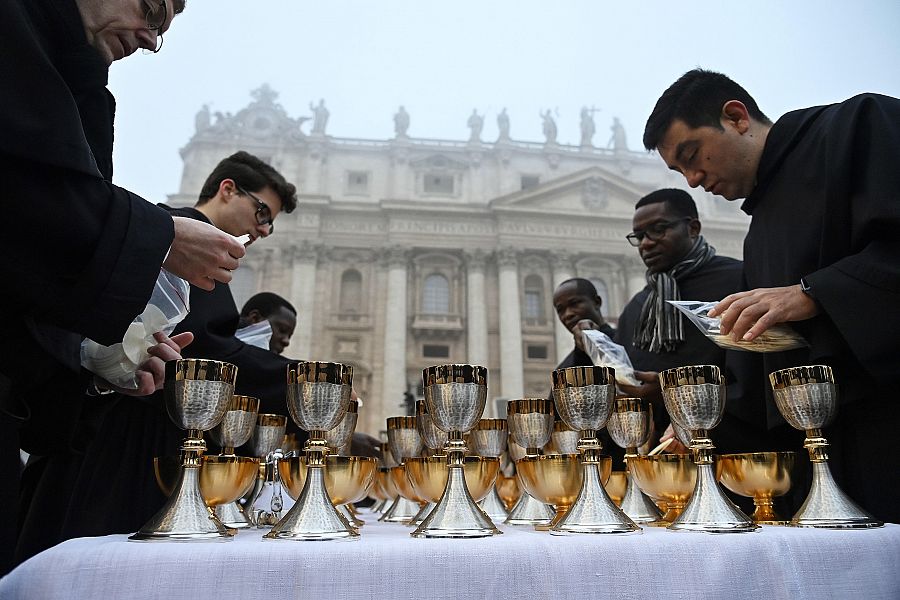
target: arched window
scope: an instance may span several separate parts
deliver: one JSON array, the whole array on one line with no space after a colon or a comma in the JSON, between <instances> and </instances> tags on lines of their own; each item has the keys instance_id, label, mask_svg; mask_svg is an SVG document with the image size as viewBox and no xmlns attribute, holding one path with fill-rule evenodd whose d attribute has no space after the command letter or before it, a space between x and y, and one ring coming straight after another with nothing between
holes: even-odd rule
<instances>
[{"instance_id":1,"label":"arched window","mask_svg":"<svg viewBox=\"0 0 900 600\"><path fill-rule=\"evenodd\" d=\"M360 272L354 269L348 269L342 275L341 279L340 302L340 313L353 313L360 312L362 303L362 278Z\"/></svg>"},{"instance_id":2,"label":"arched window","mask_svg":"<svg viewBox=\"0 0 900 600\"><path fill-rule=\"evenodd\" d=\"M526 320L533 321L541 321L544 317L543 294L543 281L541 277L537 275L530 275L525 278L524 285L524 316Z\"/></svg>"},{"instance_id":3,"label":"arched window","mask_svg":"<svg viewBox=\"0 0 900 600\"><path fill-rule=\"evenodd\" d=\"M446 277L440 274L435 273L426 277L423 284L422 311L425 314L448 314L450 311L450 304L449 283Z\"/></svg>"}]
</instances>

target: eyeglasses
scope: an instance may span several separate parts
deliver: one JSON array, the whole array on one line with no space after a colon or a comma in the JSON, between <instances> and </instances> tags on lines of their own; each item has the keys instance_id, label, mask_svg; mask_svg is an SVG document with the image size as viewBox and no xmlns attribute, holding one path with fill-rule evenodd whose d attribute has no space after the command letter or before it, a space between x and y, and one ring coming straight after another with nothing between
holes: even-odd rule
<instances>
[{"instance_id":1,"label":"eyeglasses","mask_svg":"<svg viewBox=\"0 0 900 600\"><path fill-rule=\"evenodd\" d=\"M655 242L664 237L669 229L684 221L691 221L693 217L685 217L672 221L659 221L650 226L647 230L641 231L634 231L625 237L631 245L635 247L639 246L645 237L650 240Z\"/></svg>"},{"instance_id":2,"label":"eyeglasses","mask_svg":"<svg viewBox=\"0 0 900 600\"><path fill-rule=\"evenodd\" d=\"M257 206L255 214L258 225L269 225L269 235L274 231L274 220L270 209L266 203L261 200L254 194L246 191L237 185L236 188L239 194L247 196L255 202Z\"/></svg>"},{"instance_id":3,"label":"eyeglasses","mask_svg":"<svg viewBox=\"0 0 900 600\"><path fill-rule=\"evenodd\" d=\"M146 28L151 31L155 31L157 35L157 44L156 48L152 50L148 50L149 53L157 53L161 50L163 43L163 35L162 28L165 24L167 19L167 0L160 0L157 5L156 0L144 0L147 7L147 11L145 15L146 24Z\"/></svg>"}]
</instances>

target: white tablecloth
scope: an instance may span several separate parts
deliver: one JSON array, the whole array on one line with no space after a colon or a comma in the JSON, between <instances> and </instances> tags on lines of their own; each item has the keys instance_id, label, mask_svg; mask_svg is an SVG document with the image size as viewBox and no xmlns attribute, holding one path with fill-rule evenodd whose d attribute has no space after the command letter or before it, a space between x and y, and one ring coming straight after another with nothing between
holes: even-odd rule
<instances>
[{"instance_id":1,"label":"white tablecloth","mask_svg":"<svg viewBox=\"0 0 900 600\"><path fill-rule=\"evenodd\" d=\"M767 527L754 533L719 535L678 532L649 528L634 536L582 535L558 537L524 528L504 526L502 536L471 540L427 540L411 538L405 525L368 523L356 541L304 542L261 540L262 530L244 530L230 542L129 542L124 535L69 540L32 558L0 581L0 596L3 600L32 599L210 599L231 598L243 600L330 599L540 598L569 599L579 598L654 599L693 598L812 599L897 600L900 596L900 525L871 530L844 531Z\"/></svg>"}]
</instances>

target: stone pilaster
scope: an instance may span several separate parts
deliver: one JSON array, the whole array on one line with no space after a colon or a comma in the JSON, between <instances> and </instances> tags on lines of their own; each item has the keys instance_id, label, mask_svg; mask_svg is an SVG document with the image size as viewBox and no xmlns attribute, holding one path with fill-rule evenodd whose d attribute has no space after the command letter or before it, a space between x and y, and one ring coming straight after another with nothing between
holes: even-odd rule
<instances>
[{"instance_id":1,"label":"stone pilaster","mask_svg":"<svg viewBox=\"0 0 900 600\"><path fill-rule=\"evenodd\" d=\"M488 351L487 320L485 286L485 273L486 253L480 249L465 253L467 276L467 359L470 364L486 366L488 362Z\"/></svg>"},{"instance_id":2,"label":"stone pilaster","mask_svg":"<svg viewBox=\"0 0 900 600\"><path fill-rule=\"evenodd\" d=\"M407 276L409 253L405 248L395 246L386 250L383 257L387 270L387 298L384 319L385 326L384 330L382 386L381 410L383 414L374 422L384 423L384 419L396 412L396 408L401 402L407 386L406 375L407 311Z\"/></svg>"},{"instance_id":3,"label":"stone pilaster","mask_svg":"<svg viewBox=\"0 0 900 600\"><path fill-rule=\"evenodd\" d=\"M321 246L311 244L307 241L303 241L300 245L294 247L291 274L292 279L291 286L290 301L298 311L296 328L290 343L290 352L292 356L303 357L310 359L314 357L312 348L313 328L316 313L314 303L316 287L316 272Z\"/></svg>"},{"instance_id":4,"label":"stone pilaster","mask_svg":"<svg viewBox=\"0 0 900 600\"><path fill-rule=\"evenodd\" d=\"M522 346L521 313L517 250L510 248L506 248L498 252L497 258L499 269L500 351L501 386L500 395L513 399L524 397L523 357Z\"/></svg>"}]
</instances>

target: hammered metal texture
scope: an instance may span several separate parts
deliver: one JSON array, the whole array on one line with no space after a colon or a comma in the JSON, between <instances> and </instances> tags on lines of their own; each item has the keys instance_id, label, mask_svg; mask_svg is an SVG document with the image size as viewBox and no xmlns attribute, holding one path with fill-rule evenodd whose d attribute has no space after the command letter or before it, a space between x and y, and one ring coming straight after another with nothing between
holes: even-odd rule
<instances>
[{"instance_id":1,"label":"hammered metal texture","mask_svg":"<svg viewBox=\"0 0 900 600\"><path fill-rule=\"evenodd\" d=\"M607 429L613 441L622 448L635 448L645 444L650 434L649 419L649 413L645 411L633 411L621 412L615 411L611 414L607 425Z\"/></svg>"},{"instance_id":2,"label":"hammered metal texture","mask_svg":"<svg viewBox=\"0 0 900 600\"><path fill-rule=\"evenodd\" d=\"M174 423L181 429L209 430L221 421L227 409L233 395L234 387L230 382L218 381L194 380L185 379L181 380L165 380L165 397L168 414Z\"/></svg>"},{"instance_id":3,"label":"hammered metal texture","mask_svg":"<svg viewBox=\"0 0 900 600\"><path fill-rule=\"evenodd\" d=\"M435 425L430 415L426 412L419 412L416 417L417 419L417 427L421 435L426 446L432 450L438 450L443 449L449 437L448 433L441 430Z\"/></svg>"},{"instance_id":4,"label":"hammered metal texture","mask_svg":"<svg viewBox=\"0 0 900 600\"><path fill-rule=\"evenodd\" d=\"M578 445L580 437L580 431L569 429L563 430L554 430L551 437L556 450L559 454L579 454Z\"/></svg>"},{"instance_id":5,"label":"hammered metal texture","mask_svg":"<svg viewBox=\"0 0 900 600\"><path fill-rule=\"evenodd\" d=\"M270 453L279 448L284 437L286 426L286 425L257 425L254 429L251 438L251 453L257 457L265 457Z\"/></svg>"},{"instance_id":6,"label":"hammered metal texture","mask_svg":"<svg viewBox=\"0 0 900 600\"><path fill-rule=\"evenodd\" d=\"M347 410L350 402L351 386L347 385L325 382L310 382L303 381L295 383L289 383L287 387L287 403L289 411L296 424L303 429L309 431L327 431L336 427Z\"/></svg>"},{"instance_id":7,"label":"hammered metal texture","mask_svg":"<svg viewBox=\"0 0 900 600\"><path fill-rule=\"evenodd\" d=\"M439 429L446 432L466 432L472 429L481 417L485 407L487 386L474 383L445 383L430 385L430 398L426 396L428 412Z\"/></svg>"},{"instance_id":8,"label":"hammered metal texture","mask_svg":"<svg viewBox=\"0 0 900 600\"><path fill-rule=\"evenodd\" d=\"M199 483L199 468L184 468L173 492L162 509L143 526L131 539L143 540L148 539L192 539L217 538L227 535L225 528L212 517L200 492Z\"/></svg>"},{"instance_id":9,"label":"hammered metal texture","mask_svg":"<svg viewBox=\"0 0 900 600\"><path fill-rule=\"evenodd\" d=\"M725 400L725 386L712 383L691 385L681 385L662 389L666 408L672 420L689 430L706 430L713 429L720 421L724 410Z\"/></svg>"},{"instance_id":10,"label":"hammered metal texture","mask_svg":"<svg viewBox=\"0 0 900 600\"><path fill-rule=\"evenodd\" d=\"M612 409L615 392L615 385L595 385L577 387L555 388L553 392L557 413L566 424L573 428L581 431L602 429L606 424Z\"/></svg>"},{"instance_id":11,"label":"hammered metal texture","mask_svg":"<svg viewBox=\"0 0 900 600\"><path fill-rule=\"evenodd\" d=\"M348 444L351 439L358 421L358 414L354 411L345 413L338 426L325 432L325 439L328 446L333 449L339 449Z\"/></svg>"},{"instance_id":12,"label":"hammered metal texture","mask_svg":"<svg viewBox=\"0 0 900 600\"><path fill-rule=\"evenodd\" d=\"M854 503L837 485L826 462L813 462L813 479L809 494L801 507L791 521L795 525L803 527L842 528L857 528L880 527L884 525Z\"/></svg>"},{"instance_id":13,"label":"hammered metal texture","mask_svg":"<svg viewBox=\"0 0 900 600\"><path fill-rule=\"evenodd\" d=\"M508 415L507 420L510 434L515 442L525 448L541 448L549 442L553 427L554 419L553 414L533 413L514 413Z\"/></svg>"},{"instance_id":14,"label":"hammered metal texture","mask_svg":"<svg viewBox=\"0 0 900 600\"><path fill-rule=\"evenodd\" d=\"M424 446L424 442L417 428L393 428L389 427L387 431L388 439L393 456L401 460L411 457L420 455Z\"/></svg>"},{"instance_id":15,"label":"hammered metal texture","mask_svg":"<svg viewBox=\"0 0 900 600\"><path fill-rule=\"evenodd\" d=\"M526 456L526 448L525 448L514 441L514 439L510 439L508 442L508 448L507 448L510 459L514 462L516 462L520 460Z\"/></svg>"},{"instance_id":16,"label":"hammered metal texture","mask_svg":"<svg viewBox=\"0 0 900 600\"><path fill-rule=\"evenodd\" d=\"M222 448L234 448L245 444L251 436L257 419L257 412L250 412L243 410L228 410L219 424L210 431L211 436L216 443Z\"/></svg>"},{"instance_id":17,"label":"hammered metal texture","mask_svg":"<svg viewBox=\"0 0 900 600\"><path fill-rule=\"evenodd\" d=\"M792 385L779 389L774 389L774 397L779 411L792 427L803 430L823 428L831 422L837 413L837 390L835 385L831 383L810 383L799 385Z\"/></svg>"},{"instance_id":18,"label":"hammered metal texture","mask_svg":"<svg viewBox=\"0 0 900 600\"><path fill-rule=\"evenodd\" d=\"M508 434L505 428L501 429L475 429L470 432L470 439L474 453L484 457L498 457L506 450Z\"/></svg>"}]
</instances>

